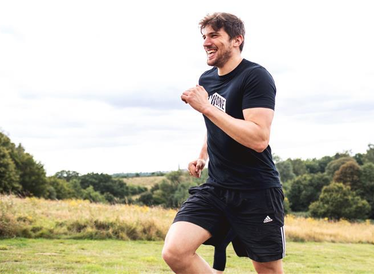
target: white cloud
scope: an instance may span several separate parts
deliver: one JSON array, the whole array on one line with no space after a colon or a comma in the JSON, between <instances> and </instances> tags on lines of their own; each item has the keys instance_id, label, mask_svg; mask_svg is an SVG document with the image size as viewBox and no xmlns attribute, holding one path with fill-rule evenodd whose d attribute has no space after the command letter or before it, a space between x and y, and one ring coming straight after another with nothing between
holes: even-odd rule
<instances>
[{"instance_id":1,"label":"white cloud","mask_svg":"<svg viewBox=\"0 0 374 274\"><path fill-rule=\"evenodd\" d=\"M10 135L13 142L22 143L35 158L44 164L49 175L64 168L82 172L121 172L167 170L183 167L198 154L205 130L202 117L180 101L180 94L186 89L196 84L199 76L207 68L198 26L199 20L209 12L224 11L235 13L244 20L247 32L243 56L266 67L274 77L277 85L277 102L271 142L274 153L282 157L319 157L350 149L354 152L365 152L368 143L373 143L374 86L373 82L374 38L371 34L374 20L371 14L370 1L220 1L210 2L146 1L134 2L114 1L9 1L0 3L0 128Z\"/></svg>"}]
</instances>

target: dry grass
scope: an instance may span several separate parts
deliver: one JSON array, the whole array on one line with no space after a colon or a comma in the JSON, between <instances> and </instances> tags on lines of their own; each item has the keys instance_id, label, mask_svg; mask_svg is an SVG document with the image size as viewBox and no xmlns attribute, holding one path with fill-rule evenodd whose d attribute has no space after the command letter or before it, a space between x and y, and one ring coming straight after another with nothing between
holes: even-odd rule
<instances>
[{"instance_id":1,"label":"dry grass","mask_svg":"<svg viewBox=\"0 0 374 274\"><path fill-rule=\"evenodd\" d=\"M9 237L18 236L34 238L34 237L51 238L79 238L100 239L109 238L143 240L163 240L175 214L175 210L166 210L161 208L132 205L109 205L90 203L86 201L77 200L52 201L43 199L31 198L22 199L12 196L0 196L0 237Z\"/></svg>"},{"instance_id":2,"label":"dry grass","mask_svg":"<svg viewBox=\"0 0 374 274\"><path fill-rule=\"evenodd\" d=\"M115 239L148 240L163 240L170 225L176 213L176 210L168 210L156 207L152 207L132 205L113 205L95 204L79 200L52 201L41 199L31 198L21 199L14 196L0 196L0 237L59 238ZM367 243L374 244L374 225L369 221L361 223L350 223L346 221L332 222L325 220L316 220L311 218L295 217L290 215L286 217L286 235L288 240L302 242L328 242L351 243Z\"/></svg>"},{"instance_id":3,"label":"dry grass","mask_svg":"<svg viewBox=\"0 0 374 274\"><path fill-rule=\"evenodd\" d=\"M128 184L131 185L147 187L149 189L156 184L161 182L164 178L165 180L165 176L151 176L149 177L140 177L124 178L123 181Z\"/></svg>"},{"instance_id":4,"label":"dry grass","mask_svg":"<svg viewBox=\"0 0 374 274\"><path fill-rule=\"evenodd\" d=\"M335 221L329 221L325 219L318 220L311 218L294 217L293 215L288 215L286 219L286 234L288 239L292 241L326 242L353 243L367 243L374 244L374 226L369 220L359 223L351 223L345 220Z\"/></svg>"}]
</instances>

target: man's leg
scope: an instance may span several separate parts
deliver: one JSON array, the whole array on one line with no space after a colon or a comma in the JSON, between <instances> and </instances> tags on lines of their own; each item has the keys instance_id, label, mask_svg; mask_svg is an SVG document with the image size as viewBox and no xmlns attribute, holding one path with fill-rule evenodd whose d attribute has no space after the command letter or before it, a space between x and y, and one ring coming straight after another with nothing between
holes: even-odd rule
<instances>
[{"instance_id":1,"label":"man's leg","mask_svg":"<svg viewBox=\"0 0 374 274\"><path fill-rule=\"evenodd\" d=\"M174 272L179 274L185 273L189 274L198 273L215 273L214 271L205 260L195 253L199 246L211 237L211 235L208 231L201 227L192 223L181 221L172 224L167 234L162 252L162 256L165 261Z\"/></svg>"},{"instance_id":2,"label":"man's leg","mask_svg":"<svg viewBox=\"0 0 374 274\"><path fill-rule=\"evenodd\" d=\"M252 261L254 266L257 273L262 274L260 273L269 274L267 273L281 274L283 273L283 269L282 260L278 260L276 261L268 262L264 263Z\"/></svg>"}]
</instances>

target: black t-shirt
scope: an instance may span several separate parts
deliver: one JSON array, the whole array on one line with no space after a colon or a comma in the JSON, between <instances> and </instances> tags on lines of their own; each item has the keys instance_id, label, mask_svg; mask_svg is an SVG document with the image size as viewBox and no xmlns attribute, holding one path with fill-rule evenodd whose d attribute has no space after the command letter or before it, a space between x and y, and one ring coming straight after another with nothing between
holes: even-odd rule
<instances>
[{"instance_id":1,"label":"black t-shirt","mask_svg":"<svg viewBox=\"0 0 374 274\"><path fill-rule=\"evenodd\" d=\"M209 177L206 183L230 189L248 190L268 188L281 186L279 176L272 158L271 149L269 145L261 154L238 143L230 137L213 123L208 118L204 116L207 129L207 138L209 161L208 169ZM276 89L273 78L266 69L259 65L244 59L232 72L219 77L216 66L202 74L199 80L199 84L204 87L208 93L210 103L222 111L235 118L244 119L243 114L244 109L257 107L274 109Z\"/></svg>"}]
</instances>

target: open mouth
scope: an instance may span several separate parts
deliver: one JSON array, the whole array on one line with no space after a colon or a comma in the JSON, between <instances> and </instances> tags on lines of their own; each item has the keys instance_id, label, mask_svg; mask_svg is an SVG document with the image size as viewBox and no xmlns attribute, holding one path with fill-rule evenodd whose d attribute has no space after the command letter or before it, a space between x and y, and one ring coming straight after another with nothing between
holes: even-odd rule
<instances>
[{"instance_id":1,"label":"open mouth","mask_svg":"<svg viewBox=\"0 0 374 274\"><path fill-rule=\"evenodd\" d=\"M213 57L214 55L217 51L216 49L208 49L210 50L206 50L206 52L209 58Z\"/></svg>"}]
</instances>

